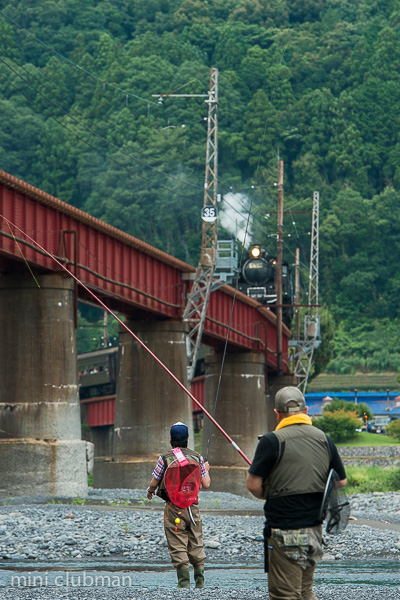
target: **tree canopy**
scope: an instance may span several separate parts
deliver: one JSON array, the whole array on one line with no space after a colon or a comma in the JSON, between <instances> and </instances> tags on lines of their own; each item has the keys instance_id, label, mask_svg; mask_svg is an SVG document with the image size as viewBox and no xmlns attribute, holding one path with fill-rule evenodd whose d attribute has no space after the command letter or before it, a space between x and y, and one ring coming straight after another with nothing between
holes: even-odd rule
<instances>
[{"instance_id":1,"label":"tree canopy","mask_svg":"<svg viewBox=\"0 0 400 600\"><path fill-rule=\"evenodd\" d=\"M400 4L399 0L363 0L351 3L340 0L177 0L1 0L0 5L0 108L2 119L0 134L0 168L190 263L197 264L200 248L207 121L207 105L203 98L166 98L159 104L157 93L206 94L211 66L219 69L219 182L221 195L240 193L253 208L253 239L275 254L277 159L285 161L284 259L293 265L296 246L301 248L303 289L307 289L309 252L312 190L320 191L320 299L324 306L324 321L333 338L317 351L320 358L330 359L328 368L336 372L400 368L398 293L400 289L400 243L398 239L400 220ZM237 230L239 220L232 216L232 231ZM221 239L232 233L220 228Z\"/></svg>"}]
</instances>

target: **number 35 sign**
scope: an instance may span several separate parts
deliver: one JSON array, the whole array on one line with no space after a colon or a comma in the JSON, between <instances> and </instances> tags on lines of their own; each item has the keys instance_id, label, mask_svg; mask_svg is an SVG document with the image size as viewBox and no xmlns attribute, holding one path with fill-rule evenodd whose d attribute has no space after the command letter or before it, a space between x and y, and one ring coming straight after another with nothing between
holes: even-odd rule
<instances>
[{"instance_id":1,"label":"number 35 sign","mask_svg":"<svg viewBox=\"0 0 400 600\"><path fill-rule=\"evenodd\" d=\"M216 207L212 205L209 205L202 208L202 220L206 222L210 223L214 222L217 218L217 211Z\"/></svg>"}]
</instances>

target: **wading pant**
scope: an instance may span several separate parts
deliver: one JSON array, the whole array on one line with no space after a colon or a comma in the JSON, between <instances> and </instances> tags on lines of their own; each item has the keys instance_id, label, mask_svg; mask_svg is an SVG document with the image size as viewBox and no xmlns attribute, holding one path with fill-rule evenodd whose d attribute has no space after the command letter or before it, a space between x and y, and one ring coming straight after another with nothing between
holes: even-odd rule
<instances>
[{"instance_id":1,"label":"wading pant","mask_svg":"<svg viewBox=\"0 0 400 600\"><path fill-rule=\"evenodd\" d=\"M168 550L174 567L178 569L189 567L189 562L195 567L203 567L206 556L203 545L202 523L198 505L192 505L190 508L195 524L192 521L188 508L180 508L168 501L165 506L164 515L164 528L168 546ZM180 519L180 523L176 523L176 519Z\"/></svg>"},{"instance_id":2,"label":"wading pant","mask_svg":"<svg viewBox=\"0 0 400 600\"><path fill-rule=\"evenodd\" d=\"M312 590L315 569L317 564L322 557L322 526L297 530L284 530L272 529L271 536L268 540L269 545L268 554L269 558L268 585L270 600L318 600Z\"/></svg>"}]
</instances>

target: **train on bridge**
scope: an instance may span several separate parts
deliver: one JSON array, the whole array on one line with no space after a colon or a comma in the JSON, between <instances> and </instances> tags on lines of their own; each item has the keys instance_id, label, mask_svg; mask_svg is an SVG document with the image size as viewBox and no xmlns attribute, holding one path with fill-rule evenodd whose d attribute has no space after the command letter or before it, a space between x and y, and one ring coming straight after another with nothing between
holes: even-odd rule
<instances>
[{"instance_id":1,"label":"train on bridge","mask_svg":"<svg viewBox=\"0 0 400 600\"><path fill-rule=\"evenodd\" d=\"M278 277L277 266L277 258L269 254L263 246L256 244L251 246L239 262L238 240L218 240L217 257L215 272L216 277L225 281L233 287L253 299L268 307L276 315ZM292 272L288 263L283 260L281 274L282 302L282 321L290 330L294 311L293 305L294 297Z\"/></svg>"},{"instance_id":2,"label":"train on bridge","mask_svg":"<svg viewBox=\"0 0 400 600\"><path fill-rule=\"evenodd\" d=\"M277 294L277 261L276 257L270 256L265 249L258 245L253 245L250 250L250 256L241 264L238 280L238 290L244 293L264 305L270 306L272 311L276 314ZM293 316L293 292L292 275L288 262L282 262L282 302L283 306L282 313L282 322L290 329Z\"/></svg>"}]
</instances>

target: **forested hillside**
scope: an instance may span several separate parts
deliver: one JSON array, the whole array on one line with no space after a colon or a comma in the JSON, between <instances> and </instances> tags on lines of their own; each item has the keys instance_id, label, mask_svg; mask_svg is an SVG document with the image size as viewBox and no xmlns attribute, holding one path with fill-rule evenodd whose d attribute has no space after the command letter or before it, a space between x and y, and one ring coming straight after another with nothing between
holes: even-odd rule
<instances>
[{"instance_id":1,"label":"forested hillside","mask_svg":"<svg viewBox=\"0 0 400 600\"><path fill-rule=\"evenodd\" d=\"M285 164L285 259L292 263L296 246L301 247L304 283L306 289L311 217L296 211L310 211L313 190L320 191L320 298L324 305L324 332L334 340L320 347L320 356L333 357L327 368L337 371L399 369L400 359L398 295L400 291L400 0L165 0L0 0L0 168L192 264L197 264L200 247L205 159L207 106L202 98L166 98L161 105L153 95L170 93L207 94L211 66L219 69L219 177L225 215L219 237L246 225L240 222L238 202L245 213L251 205L253 241L267 245L272 255L275 251L277 158Z\"/></svg>"}]
</instances>

